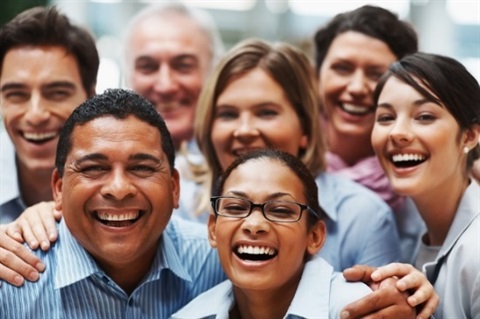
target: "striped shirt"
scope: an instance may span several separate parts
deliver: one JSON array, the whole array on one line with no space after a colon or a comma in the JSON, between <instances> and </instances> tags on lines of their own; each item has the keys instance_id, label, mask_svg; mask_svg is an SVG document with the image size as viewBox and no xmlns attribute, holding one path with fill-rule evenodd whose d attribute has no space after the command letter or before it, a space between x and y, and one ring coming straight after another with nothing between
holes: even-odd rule
<instances>
[{"instance_id":1,"label":"striped shirt","mask_svg":"<svg viewBox=\"0 0 480 319\"><path fill-rule=\"evenodd\" d=\"M206 234L206 226L189 222L173 216L161 238L153 264L149 272L129 297L99 266L95 261L70 233L63 220L59 226L59 239L49 252L36 251L47 267L37 283L27 282L19 288L5 284L0 290L0 317L12 319L19 318L90 318L167 318L202 292L222 281L226 278L221 268L216 251L211 249Z\"/></svg>"}]
</instances>

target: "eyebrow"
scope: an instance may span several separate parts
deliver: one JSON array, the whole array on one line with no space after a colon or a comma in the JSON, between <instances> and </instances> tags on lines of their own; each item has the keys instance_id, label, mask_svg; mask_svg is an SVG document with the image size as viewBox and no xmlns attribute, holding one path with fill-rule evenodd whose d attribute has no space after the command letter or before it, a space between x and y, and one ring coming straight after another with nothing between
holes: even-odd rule
<instances>
[{"instance_id":1,"label":"eyebrow","mask_svg":"<svg viewBox=\"0 0 480 319\"><path fill-rule=\"evenodd\" d=\"M109 159L106 155L99 153L91 153L93 154L88 154L74 161L76 164L80 164L87 161L104 161ZM154 156L149 154L143 153L138 153L136 154L131 155L127 158L130 160L135 160L139 161L144 160L148 160L152 161L157 164L161 164L161 160Z\"/></svg>"},{"instance_id":2,"label":"eyebrow","mask_svg":"<svg viewBox=\"0 0 480 319\"><path fill-rule=\"evenodd\" d=\"M6 83L3 85L2 85L0 89L1 91L2 92L13 89L22 89L26 87L27 86L21 83L13 82L9 82L11 83Z\"/></svg>"},{"instance_id":3,"label":"eyebrow","mask_svg":"<svg viewBox=\"0 0 480 319\"><path fill-rule=\"evenodd\" d=\"M288 196L294 199L292 195L288 193L280 192L276 192L267 196L266 201L277 199L284 196ZM233 195L238 196L244 198L248 198L248 196L245 192L232 190L234 191L232 191L228 192L231 193Z\"/></svg>"},{"instance_id":4,"label":"eyebrow","mask_svg":"<svg viewBox=\"0 0 480 319\"><path fill-rule=\"evenodd\" d=\"M185 53L183 54L179 54L174 56L169 60L174 61L175 61L187 59L191 59L197 61L197 63L199 59L197 55L189 53ZM158 59L150 55L141 55L137 57L134 59L135 63L139 62L156 61L157 63Z\"/></svg>"},{"instance_id":5,"label":"eyebrow","mask_svg":"<svg viewBox=\"0 0 480 319\"><path fill-rule=\"evenodd\" d=\"M439 104L437 102L424 98L416 100L413 103L413 105L418 107L424 104L429 103L433 103L437 105ZM388 108L390 109L393 108L393 105L387 102L385 103L381 103L377 105L377 107Z\"/></svg>"},{"instance_id":6,"label":"eyebrow","mask_svg":"<svg viewBox=\"0 0 480 319\"><path fill-rule=\"evenodd\" d=\"M73 83L68 81L56 81L54 82L49 83L46 85L42 86L42 88L50 89L53 88L66 88L75 89L76 87L77 86Z\"/></svg>"},{"instance_id":7,"label":"eyebrow","mask_svg":"<svg viewBox=\"0 0 480 319\"><path fill-rule=\"evenodd\" d=\"M73 83L68 81L55 81L42 86L42 89L47 88L45 89L60 88L66 88L75 89L76 87L77 86ZM0 88L1 92L14 89L23 89L27 87L25 84L16 82L9 82L11 83L6 83Z\"/></svg>"}]
</instances>

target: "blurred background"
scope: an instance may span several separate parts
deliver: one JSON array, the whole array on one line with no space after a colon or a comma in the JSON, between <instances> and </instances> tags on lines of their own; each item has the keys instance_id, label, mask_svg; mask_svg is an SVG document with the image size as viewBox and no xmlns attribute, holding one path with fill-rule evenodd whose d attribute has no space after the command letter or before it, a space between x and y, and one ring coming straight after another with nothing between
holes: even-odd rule
<instances>
[{"instance_id":1,"label":"blurred background","mask_svg":"<svg viewBox=\"0 0 480 319\"><path fill-rule=\"evenodd\" d=\"M476 78L480 80L480 0L394 0L372 1L340 0L214 0L207 1L197 0L184 0L190 5L204 8L211 13L218 26L227 49L240 40L250 37L257 37L271 41L284 41L297 45L311 56L311 40L314 32L333 16L340 12L354 9L365 4L374 4L388 9L396 13L402 18L412 23L420 37L420 50L430 52L448 55L461 60ZM121 44L123 32L129 18L144 6L162 1L123 0L2 0L0 7L0 25L4 23L23 10L36 5L56 5L74 21L89 28L97 39L101 60L97 91L99 93L109 87L117 87L122 85L121 62Z\"/></svg>"}]
</instances>

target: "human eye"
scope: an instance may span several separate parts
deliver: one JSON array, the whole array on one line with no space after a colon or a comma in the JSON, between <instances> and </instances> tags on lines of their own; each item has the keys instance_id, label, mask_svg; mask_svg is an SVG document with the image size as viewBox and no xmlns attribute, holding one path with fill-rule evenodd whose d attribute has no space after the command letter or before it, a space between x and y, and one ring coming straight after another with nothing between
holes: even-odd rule
<instances>
[{"instance_id":1,"label":"human eye","mask_svg":"<svg viewBox=\"0 0 480 319\"><path fill-rule=\"evenodd\" d=\"M153 73L157 71L159 67L159 63L156 61L152 59L140 59L142 60L138 60L135 64L135 70L143 74L149 74Z\"/></svg>"},{"instance_id":2,"label":"human eye","mask_svg":"<svg viewBox=\"0 0 480 319\"><path fill-rule=\"evenodd\" d=\"M367 73L367 77L371 80L375 82L378 82L381 77L384 73L383 71L379 70L369 70Z\"/></svg>"},{"instance_id":3,"label":"human eye","mask_svg":"<svg viewBox=\"0 0 480 319\"><path fill-rule=\"evenodd\" d=\"M395 118L393 114L386 112L378 112L376 116L376 122L380 124L387 124L394 120Z\"/></svg>"},{"instance_id":4,"label":"human eye","mask_svg":"<svg viewBox=\"0 0 480 319\"><path fill-rule=\"evenodd\" d=\"M247 211L248 213L250 205L248 201L242 199L228 198L221 198L219 204L219 213L223 215L228 215L233 216L244 215Z\"/></svg>"},{"instance_id":5,"label":"human eye","mask_svg":"<svg viewBox=\"0 0 480 319\"><path fill-rule=\"evenodd\" d=\"M339 74L344 75L351 73L353 71L353 67L349 64L348 63L340 62L341 63L336 63L332 64L331 69L335 71L335 72Z\"/></svg>"},{"instance_id":6,"label":"human eye","mask_svg":"<svg viewBox=\"0 0 480 319\"><path fill-rule=\"evenodd\" d=\"M107 171L108 171L108 167L104 165L96 164L90 164L88 165L82 165L82 166L78 168L78 173L79 172L83 175L92 178L98 177L100 176Z\"/></svg>"},{"instance_id":7,"label":"human eye","mask_svg":"<svg viewBox=\"0 0 480 319\"><path fill-rule=\"evenodd\" d=\"M182 73L190 73L197 69L198 65L198 63L196 59L192 57L189 57L185 58L181 58L175 61L174 60L173 67L176 71L177 70Z\"/></svg>"},{"instance_id":8,"label":"human eye","mask_svg":"<svg viewBox=\"0 0 480 319\"><path fill-rule=\"evenodd\" d=\"M298 215L299 208L296 204L285 201L273 201L268 203L268 204L265 208L266 213L271 217L275 219L283 220L287 220L296 219L297 213Z\"/></svg>"},{"instance_id":9,"label":"human eye","mask_svg":"<svg viewBox=\"0 0 480 319\"><path fill-rule=\"evenodd\" d=\"M238 116L238 111L232 108L227 108L221 107L216 110L216 112L215 117L219 119L228 120L232 120L237 118Z\"/></svg>"},{"instance_id":10,"label":"human eye","mask_svg":"<svg viewBox=\"0 0 480 319\"><path fill-rule=\"evenodd\" d=\"M56 101L62 101L66 99L71 96L71 92L70 90L60 89L53 89L55 90L50 90L44 93L49 100Z\"/></svg>"},{"instance_id":11,"label":"human eye","mask_svg":"<svg viewBox=\"0 0 480 319\"><path fill-rule=\"evenodd\" d=\"M437 118L433 115L428 113L420 113L416 118L418 121L423 122L431 122L435 120Z\"/></svg>"},{"instance_id":12,"label":"human eye","mask_svg":"<svg viewBox=\"0 0 480 319\"><path fill-rule=\"evenodd\" d=\"M130 171L134 173L136 175L140 177L145 177L150 176L156 172L157 170L156 168L149 165L143 164L137 164L130 167Z\"/></svg>"},{"instance_id":13,"label":"human eye","mask_svg":"<svg viewBox=\"0 0 480 319\"><path fill-rule=\"evenodd\" d=\"M264 117L273 117L279 114L280 113L276 110L272 108L261 108L256 112L257 114L257 116Z\"/></svg>"},{"instance_id":14,"label":"human eye","mask_svg":"<svg viewBox=\"0 0 480 319\"><path fill-rule=\"evenodd\" d=\"M10 91L5 91L3 95L5 100L12 103L19 103L27 101L30 97L30 96L26 91L20 90L8 90Z\"/></svg>"}]
</instances>

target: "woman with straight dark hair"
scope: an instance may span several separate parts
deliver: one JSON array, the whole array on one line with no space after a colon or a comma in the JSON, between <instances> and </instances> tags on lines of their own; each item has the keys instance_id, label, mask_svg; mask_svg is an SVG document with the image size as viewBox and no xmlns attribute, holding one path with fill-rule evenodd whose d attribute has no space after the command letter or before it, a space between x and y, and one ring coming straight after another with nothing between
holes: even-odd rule
<instances>
[{"instance_id":1,"label":"woman with straight dark hair","mask_svg":"<svg viewBox=\"0 0 480 319\"><path fill-rule=\"evenodd\" d=\"M451 58L434 54L416 53L393 64L377 85L374 97L377 107L375 115L376 120L372 134L372 145L395 191L413 199L428 230L422 237L415 255L415 267L423 270L439 295L440 303L434 318L480 318L480 185L470 177L473 162L480 156L479 138L480 134L480 85L462 64Z\"/></svg>"}]
</instances>

